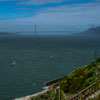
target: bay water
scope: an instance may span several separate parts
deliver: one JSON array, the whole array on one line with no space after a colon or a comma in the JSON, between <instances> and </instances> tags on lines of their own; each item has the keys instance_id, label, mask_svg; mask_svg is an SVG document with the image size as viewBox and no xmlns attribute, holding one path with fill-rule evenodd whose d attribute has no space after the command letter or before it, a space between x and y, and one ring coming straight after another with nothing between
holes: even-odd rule
<instances>
[{"instance_id":1,"label":"bay water","mask_svg":"<svg viewBox=\"0 0 100 100\"><path fill-rule=\"evenodd\" d=\"M31 36L0 36L0 100L10 100L35 93L41 91L44 85L44 82L66 75L67 75L76 68L81 67L81 66L89 63L94 60L94 53L95 49L99 58L100 56L100 36L62 36L58 35L60 36L35 36L37 37ZM12 61L16 61L16 64L12 67L11 68Z\"/></svg>"}]
</instances>

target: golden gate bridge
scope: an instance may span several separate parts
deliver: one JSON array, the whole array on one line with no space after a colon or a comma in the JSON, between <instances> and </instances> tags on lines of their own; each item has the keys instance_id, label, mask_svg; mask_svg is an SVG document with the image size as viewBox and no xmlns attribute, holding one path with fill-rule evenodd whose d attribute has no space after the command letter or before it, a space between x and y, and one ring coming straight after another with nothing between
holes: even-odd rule
<instances>
[{"instance_id":1,"label":"golden gate bridge","mask_svg":"<svg viewBox=\"0 0 100 100\"><path fill-rule=\"evenodd\" d=\"M37 32L37 25L35 23L34 28L32 31L23 31L15 32L11 32L9 33L13 33L17 35L20 35L25 33L35 35L33 36L37 36L37 34L43 32L41 33L46 32L44 33L49 32L49 33L52 32L50 33L55 32L64 32L69 33L67 32L72 33L76 33L81 31L77 31L67 30L62 31L64 30L59 31L57 30L46 30L48 31L44 30L40 31L39 29ZM94 30L95 29L95 25L93 23L91 28Z\"/></svg>"}]
</instances>

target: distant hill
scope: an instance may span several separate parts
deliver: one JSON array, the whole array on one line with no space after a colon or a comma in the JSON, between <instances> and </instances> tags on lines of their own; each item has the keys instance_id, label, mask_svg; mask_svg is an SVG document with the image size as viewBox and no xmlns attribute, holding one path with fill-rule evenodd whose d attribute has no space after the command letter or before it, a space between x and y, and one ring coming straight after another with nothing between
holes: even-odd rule
<instances>
[{"instance_id":1,"label":"distant hill","mask_svg":"<svg viewBox=\"0 0 100 100\"><path fill-rule=\"evenodd\" d=\"M99 27L93 28L91 28L85 31L80 33L81 34L100 34L100 25Z\"/></svg>"},{"instance_id":2,"label":"distant hill","mask_svg":"<svg viewBox=\"0 0 100 100\"><path fill-rule=\"evenodd\" d=\"M6 32L0 32L0 35L12 35L10 33Z\"/></svg>"},{"instance_id":3,"label":"distant hill","mask_svg":"<svg viewBox=\"0 0 100 100\"><path fill-rule=\"evenodd\" d=\"M14 33L4 32L0 32L0 35L4 35L2 36L7 35L19 35L19 33Z\"/></svg>"}]
</instances>

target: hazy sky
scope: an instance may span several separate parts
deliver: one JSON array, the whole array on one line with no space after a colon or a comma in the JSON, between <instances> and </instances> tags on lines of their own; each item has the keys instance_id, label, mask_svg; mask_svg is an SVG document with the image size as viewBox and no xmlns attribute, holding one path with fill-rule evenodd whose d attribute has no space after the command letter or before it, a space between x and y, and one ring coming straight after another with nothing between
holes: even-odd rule
<instances>
[{"instance_id":1,"label":"hazy sky","mask_svg":"<svg viewBox=\"0 0 100 100\"><path fill-rule=\"evenodd\" d=\"M0 0L0 31L22 31L32 30L34 26L34 24L37 24L40 30L58 30L56 29L63 30L78 30L82 28L90 27L92 24L99 25L100 23L100 0Z\"/></svg>"}]
</instances>

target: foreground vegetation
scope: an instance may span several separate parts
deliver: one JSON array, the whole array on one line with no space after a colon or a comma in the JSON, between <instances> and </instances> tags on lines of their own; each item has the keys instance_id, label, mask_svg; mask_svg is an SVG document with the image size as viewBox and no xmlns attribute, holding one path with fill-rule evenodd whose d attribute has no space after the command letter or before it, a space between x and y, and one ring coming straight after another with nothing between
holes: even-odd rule
<instances>
[{"instance_id":1,"label":"foreground vegetation","mask_svg":"<svg viewBox=\"0 0 100 100\"><path fill-rule=\"evenodd\" d=\"M60 82L59 80L59 85L60 85L62 90L66 93L76 93L83 89L92 84L99 79L99 74L98 69L100 65L100 59L99 57L96 61L92 62L91 63L87 65L76 69L71 73L67 76L64 76L62 80Z\"/></svg>"},{"instance_id":2,"label":"foreground vegetation","mask_svg":"<svg viewBox=\"0 0 100 100\"><path fill-rule=\"evenodd\" d=\"M70 93L71 94L75 94L77 93L88 86L89 86L100 79L99 76L100 58L99 58L97 59L95 60L97 61L91 62L91 63L87 65L76 69L68 75L63 77L61 80L53 84L53 86L59 86L61 91L62 100L65 100L64 93L66 94ZM53 90L48 91L47 93L40 95L36 97L31 98L31 100L49 100L53 98L55 98L52 100L60 100L58 99L59 97L59 92L55 93L55 91ZM99 95L99 99L92 99L95 100L100 100L100 96ZM56 90L59 91L59 90L60 89Z\"/></svg>"},{"instance_id":3,"label":"foreground vegetation","mask_svg":"<svg viewBox=\"0 0 100 100\"><path fill-rule=\"evenodd\" d=\"M59 90L58 88L57 92L56 94L54 90L49 91L46 93L39 95L36 97L32 97L31 100L59 100ZM66 100L64 96L64 92L62 91L60 91L61 94L60 95L62 99L62 100Z\"/></svg>"},{"instance_id":4,"label":"foreground vegetation","mask_svg":"<svg viewBox=\"0 0 100 100\"><path fill-rule=\"evenodd\" d=\"M100 93L98 96L92 99L88 99L91 100L100 100Z\"/></svg>"}]
</instances>

